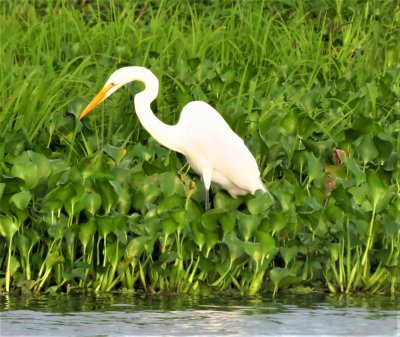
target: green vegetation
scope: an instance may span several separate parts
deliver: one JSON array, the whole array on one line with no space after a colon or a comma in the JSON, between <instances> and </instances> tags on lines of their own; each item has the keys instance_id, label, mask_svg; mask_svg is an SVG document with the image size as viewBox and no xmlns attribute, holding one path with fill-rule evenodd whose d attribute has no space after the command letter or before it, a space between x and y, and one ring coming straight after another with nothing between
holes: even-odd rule
<instances>
[{"instance_id":1,"label":"green vegetation","mask_svg":"<svg viewBox=\"0 0 400 337\"><path fill-rule=\"evenodd\" d=\"M1 8L0 191L0 290L5 291L108 291L122 289L143 291L205 293L235 289L244 294L285 291L376 292L396 293L399 289L400 217L400 29L400 8L397 1L334 0L330 1L59 1L1 1ZM139 124L133 108L132 94L142 89L137 83L119 91L82 122L77 119L80 113L115 68L128 65L145 65L160 78L161 91L152 108L160 119L173 125L184 105L191 100L204 100L214 106L245 141L257 159L265 182L278 202L274 203L266 193L235 199L214 187L213 209L205 213L202 181L188 168L185 158L158 145Z\"/></svg>"}]
</instances>

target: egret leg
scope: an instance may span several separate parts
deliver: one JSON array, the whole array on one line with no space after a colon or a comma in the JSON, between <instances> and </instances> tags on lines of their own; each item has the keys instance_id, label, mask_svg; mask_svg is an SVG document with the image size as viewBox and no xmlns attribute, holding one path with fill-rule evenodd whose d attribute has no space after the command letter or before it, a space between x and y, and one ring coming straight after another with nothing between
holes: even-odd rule
<instances>
[{"instance_id":1,"label":"egret leg","mask_svg":"<svg viewBox=\"0 0 400 337\"><path fill-rule=\"evenodd\" d=\"M210 209L210 193L209 189L206 189L205 202L205 209L206 211Z\"/></svg>"}]
</instances>

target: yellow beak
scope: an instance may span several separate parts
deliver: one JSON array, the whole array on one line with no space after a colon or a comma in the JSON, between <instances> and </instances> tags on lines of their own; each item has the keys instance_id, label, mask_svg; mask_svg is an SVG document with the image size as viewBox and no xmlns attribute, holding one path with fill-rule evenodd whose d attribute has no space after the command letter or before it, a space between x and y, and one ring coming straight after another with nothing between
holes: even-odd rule
<instances>
[{"instance_id":1,"label":"yellow beak","mask_svg":"<svg viewBox=\"0 0 400 337\"><path fill-rule=\"evenodd\" d=\"M102 88L101 90L86 107L81 114L79 118L81 119L84 117L92 110L104 99L106 94L114 85L115 84L111 83Z\"/></svg>"}]
</instances>

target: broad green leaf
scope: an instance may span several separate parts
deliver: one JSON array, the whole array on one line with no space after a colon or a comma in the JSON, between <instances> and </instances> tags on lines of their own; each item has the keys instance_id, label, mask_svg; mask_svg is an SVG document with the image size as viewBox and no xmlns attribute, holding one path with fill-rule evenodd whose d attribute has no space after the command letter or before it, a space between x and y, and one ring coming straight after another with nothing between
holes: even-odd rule
<instances>
[{"instance_id":1,"label":"broad green leaf","mask_svg":"<svg viewBox=\"0 0 400 337\"><path fill-rule=\"evenodd\" d=\"M128 244L126 250L126 254L128 258L138 257L142 254L145 249L145 245L150 242L154 240L152 237L148 236L140 236L142 237L137 237L132 239Z\"/></svg>"},{"instance_id":2,"label":"broad green leaf","mask_svg":"<svg viewBox=\"0 0 400 337\"><path fill-rule=\"evenodd\" d=\"M107 154L109 156L115 161L118 163L121 161L126 154L127 150L124 148L116 147L109 144L107 144L104 146L104 150Z\"/></svg>"},{"instance_id":3,"label":"broad green leaf","mask_svg":"<svg viewBox=\"0 0 400 337\"><path fill-rule=\"evenodd\" d=\"M215 231L219 228L219 224L218 222L222 214L221 210L215 209L211 209L204 213L201 218L202 223L204 227L207 231Z\"/></svg>"},{"instance_id":4,"label":"broad green leaf","mask_svg":"<svg viewBox=\"0 0 400 337\"><path fill-rule=\"evenodd\" d=\"M206 238L206 240L205 244L208 251L212 249L216 244L220 242L218 233L209 231L205 231L204 233Z\"/></svg>"},{"instance_id":5,"label":"broad green leaf","mask_svg":"<svg viewBox=\"0 0 400 337\"><path fill-rule=\"evenodd\" d=\"M102 202L102 200L101 196L97 193L93 191L93 192L86 193L83 198L83 205L84 209L88 211L92 216L94 216L100 207Z\"/></svg>"},{"instance_id":6,"label":"broad green leaf","mask_svg":"<svg viewBox=\"0 0 400 337\"><path fill-rule=\"evenodd\" d=\"M101 236L105 237L111 232L115 229L117 229L117 225L114 222L114 221L113 217L106 215L104 216L97 216L95 217L99 231L101 235Z\"/></svg>"},{"instance_id":7,"label":"broad green leaf","mask_svg":"<svg viewBox=\"0 0 400 337\"><path fill-rule=\"evenodd\" d=\"M286 277L292 276L292 274L290 270L278 267L274 267L270 272L270 274L271 280L276 287L280 287L279 286Z\"/></svg>"},{"instance_id":8,"label":"broad green leaf","mask_svg":"<svg viewBox=\"0 0 400 337\"><path fill-rule=\"evenodd\" d=\"M110 183L106 181L102 181L97 185L98 189L96 189L101 197L101 202L104 209L107 214L111 212L117 199L117 196L113 187Z\"/></svg>"},{"instance_id":9,"label":"broad green leaf","mask_svg":"<svg viewBox=\"0 0 400 337\"><path fill-rule=\"evenodd\" d=\"M19 225L12 216L0 216L0 234L10 240L13 236L18 230L19 229Z\"/></svg>"},{"instance_id":10,"label":"broad green leaf","mask_svg":"<svg viewBox=\"0 0 400 337\"><path fill-rule=\"evenodd\" d=\"M374 130L375 122L371 118L367 118L362 116L359 116L354 119L353 125L352 123L352 128L357 131L357 134L368 135L372 134Z\"/></svg>"},{"instance_id":11,"label":"broad green leaf","mask_svg":"<svg viewBox=\"0 0 400 337\"><path fill-rule=\"evenodd\" d=\"M178 227L178 223L172 218L170 217L161 221L162 225L164 234L168 236L174 233Z\"/></svg>"},{"instance_id":12,"label":"broad green leaf","mask_svg":"<svg viewBox=\"0 0 400 337\"><path fill-rule=\"evenodd\" d=\"M288 222L288 215L283 212L273 211L275 212L271 212L270 216L270 220L266 220L268 221L268 223L272 224L273 234L275 233L279 233L283 228L285 228Z\"/></svg>"},{"instance_id":13,"label":"broad green leaf","mask_svg":"<svg viewBox=\"0 0 400 337\"><path fill-rule=\"evenodd\" d=\"M129 213L131 206L131 202L132 202L131 198L131 194L129 192L127 188L121 188L116 188L118 206L117 211L122 214L126 214Z\"/></svg>"},{"instance_id":14,"label":"broad green leaf","mask_svg":"<svg viewBox=\"0 0 400 337\"><path fill-rule=\"evenodd\" d=\"M64 262L64 258L63 256L56 253L51 253L46 256L45 263L47 269L51 269L55 264Z\"/></svg>"},{"instance_id":15,"label":"broad green leaf","mask_svg":"<svg viewBox=\"0 0 400 337\"><path fill-rule=\"evenodd\" d=\"M12 195L9 202L19 209L21 210L25 210L29 204L29 203L31 200L32 196L30 192L28 191L23 191Z\"/></svg>"},{"instance_id":16,"label":"broad green leaf","mask_svg":"<svg viewBox=\"0 0 400 337\"><path fill-rule=\"evenodd\" d=\"M28 238L23 234L18 234L16 237L15 241L18 249L22 257L26 259L28 257L28 253L31 247L32 243L29 238Z\"/></svg>"},{"instance_id":17,"label":"broad green leaf","mask_svg":"<svg viewBox=\"0 0 400 337\"><path fill-rule=\"evenodd\" d=\"M250 213L254 215L266 213L264 212L271 207L274 203L269 193L257 193L255 196L250 198L247 202L247 206Z\"/></svg>"},{"instance_id":18,"label":"broad green leaf","mask_svg":"<svg viewBox=\"0 0 400 337\"><path fill-rule=\"evenodd\" d=\"M51 171L51 167L50 162L48 158L42 154L31 151L27 151L28 154L32 162L37 166L38 170L39 178L41 179L45 179L50 176Z\"/></svg>"},{"instance_id":19,"label":"broad green leaf","mask_svg":"<svg viewBox=\"0 0 400 337\"><path fill-rule=\"evenodd\" d=\"M160 180L160 187L164 197L169 197L173 195L177 195L184 196L185 193L184 188L182 183L178 178L175 173L171 172L167 172L160 174L159 178Z\"/></svg>"},{"instance_id":20,"label":"broad green leaf","mask_svg":"<svg viewBox=\"0 0 400 337\"><path fill-rule=\"evenodd\" d=\"M159 257L157 262L163 263L167 262L168 263L176 261L179 257L177 253L175 252L162 252Z\"/></svg>"},{"instance_id":21,"label":"broad green leaf","mask_svg":"<svg viewBox=\"0 0 400 337\"><path fill-rule=\"evenodd\" d=\"M90 241L94 236L96 233L97 228L96 227L96 221L92 217L89 221L79 226L79 240L81 240L82 246L86 248Z\"/></svg>"},{"instance_id":22,"label":"broad green leaf","mask_svg":"<svg viewBox=\"0 0 400 337\"><path fill-rule=\"evenodd\" d=\"M185 203L185 198L182 197L178 195L172 195L161 200L158 205L157 208L158 212L161 214L165 212L168 212L174 209L181 209L184 207Z\"/></svg>"},{"instance_id":23,"label":"broad green leaf","mask_svg":"<svg viewBox=\"0 0 400 337\"><path fill-rule=\"evenodd\" d=\"M261 244L259 243L247 242L247 241L243 243L244 248L247 254L257 262L257 263L260 262L265 255L265 253Z\"/></svg>"},{"instance_id":24,"label":"broad green leaf","mask_svg":"<svg viewBox=\"0 0 400 337\"><path fill-rule=\"evenodd\" d=\"M233 231L234 231L236 224L236 219L233 213L231 212L223 214L222 214L219 220L223 230L224 234L225 235Z\"/></svg>"},{"instance_id":25,"label":"broad green leaf","mask_svg":"<svg viewBox=\"0 0 400 337\"><path fill-rule=\"evenodd\" d=\"M297 133L298 125L298 117L296 113L292 110L288 111L283 117L281 121L281 129L283 134L286 135L293 135Z\"/></svg>"},{"instance_id":26,"label":"broad green leaf","mask_svg":"<svg viewBox=\"0 0 400 337\"><path fill-rule=\"evenodd\" d=\"M364 163L365 164L371 161L376 158L379 154L378 150L376 147L375 143L374 143L372 135L368 134L367 135L361 136L358 142L357 143L356 149L361 158Z\"/></svg>"},{"instance_id":27,"label":"broad green leaf","mask_svg":"<svg viewBox=\"0 0 400 337\"><path fill-rule=\"evenodd\" d=\"M20 267L20 263L16 256L10 256L10 266L9 270L10 276L12 276L17 272Z\"/></svg>"},{"instance_id":28,"label":"broad green leaf","mask_svg":"<svg viewBox=\"0 0 400 337\"><path fill-rule=\"evenodd\" d=\"M183 208L175 210L174 210L170 212L171 217L178 223L178 229L181 230L187 223L188 212Z\"/></svg>"},{"instance_id":29,"label":"broad green leaf","mask_svg":"<svg viewBox=\"0 0 400 337\"><path fill-rule=\"evenodd\" d=\"M285 266L287 267L288 265L295 257L297 255L298 249L296 246L293 246L289 247L282 247L280 248L280 252L285 262Z\"/></svg>"},{"instance_id":30,"label":"broad green leaf","mask_svg":"<svg viewBox=\"0 0 400 337\"><path fill-rule=\"evenodd\" d=\"M15 164L11 169L11 174L13 177L17 177L21 179L25 182L25 187L27 190L31 190L33 188L38 184L39 180L39 171L37 165L31 162L25 162L27 163Z\"/></svg>"},{"instance_id":31,"label":"broad green leaf","mask_svg":"<svg viewBox=\"0 0 400 337\"><path fill-rule=\"evenodd\" d=\"M307 161L308 166L307 167L307 171L308 177L310 182L322 177L323 175L323 165L322 161L313 154L313 152L309 152L308 154Z\"/></svg>"},{"instance_id":32,"label":"broad green leaf","mask_svg":"<svg viewBox=\"0 0 400 337\"><path fill-rule=\"evenodd\" d=\"M271 234L261 231L257 231L256 236L257 240L259 241L262 246L263 251L265 255L267 255L272 251L274 250L275 246L275 240L271 235Z\"/></svg>"},{"instance_id":33,"label":"broad green leaf","mask_svg":"<svg viewBox=\"0 0 400 337\"><path fill-rule=\"evenodd\" d=\"M368 197L372 204L374 208L375 208L378 204L384 197L387 191L387 187L380 178L377 172L373 170L368 170L367 173L368 195Z\"/></svg>"},{"instance_id":34,"label":"broad green leaf","mask_svg":"<svg viewBox=\"0 0 400 337\"><path fill-rule=\"evenodd\" d=\"M206 241L206 237L204 233L204 229L201 223L195 221L190 224L191 229L192 237L194 241L197 245L199 248L201 251Z\"/></svg>"},{"instance_id":35,"label":"broad green leaf","mask_svg":"<svg viewBox=\"0 0 400 337\"><path fill-rule=\"evenodd\" d=\"M228 247L230 256L230 260L233 261L240 257L244 252L244 242L239 239L234 232L229 233L223 237L223 241Z\"/></svg>"},{"instance_id":36,"label":"broad green leaf","mask_svg":"<svg viewBox=\"0 0 400 337\"><path fill-rule=\"evenodd\" d=\"M366 178L366 176L365 172L361 170L361 169L357 164L354 158L349 158L346 162L346 166L354 176L356 180L356 184L359 185L364 182L365 182Z\"/></svg>"},{"instance_id":37,"label":"broad green leaf","mask_svg":"<svg viewBox=\"0 0 400 337\"><path fill-rule=\"evenodd\" d=\"M76 279L86 280L85 272L85 268L74 268L69 272L63 271L62 274L64 280L70 281L74 281Z\"/></svg>"},{"instance_id":38,"label":"broad green leaf","mask_svg":"<svg viewBox=\"0 0 400 337\"><path fill-rule=\"evenodd\" d=\"M261 219L259 216L255 215L248 215L244 213L237 211L236 216L238 220L238 225L239 231L245 241L249 241L252 237L260 225Z\"/></svg>"},{"instance_id":39,"label":"broad green leaf","mask_svg":"<svg viewBox=\"0 0 400 337\"><path fill-rule=\"evenodd\" d=\"M219 191L215 194L214 199L214 206L216 209L220 209L224 210L229 211L237 209L240 204L242 203L243 199L239 197L238 198L234 198L230 197L227 193L220 191Z\"/></svg>"}]
</instances>

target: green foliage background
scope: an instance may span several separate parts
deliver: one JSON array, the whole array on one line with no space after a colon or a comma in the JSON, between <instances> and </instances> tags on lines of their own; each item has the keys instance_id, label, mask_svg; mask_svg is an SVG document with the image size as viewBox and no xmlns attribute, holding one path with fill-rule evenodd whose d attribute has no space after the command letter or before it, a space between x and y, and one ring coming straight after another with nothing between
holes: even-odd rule
<instances>
[{"instance_id":1,"label":"green foliage background","mask_svg":"<svg viewBox=\"0 0 400 337\"><path fill-rule=\"evenodd\" d=\"M0 85L0 286L3 291L109 291L117 289L201 293L236 289L244 294L284 291L301 292L320 290L335 292L396 292L399 288L400 221L399 102L400 8L397 1L124 1L5 1L1 2ZM142 128L133 110L132 95L143 87L135 83L114 95L81 123L77 117L115 68L128 65L148 66L160 79L161 89L153 108L157 116L166 123L175 124L184 105L191 100L203 100L213 105L244 140L257 159L263 178L276 201L264 194L235 199L214 187L213 209L205 213L202 181L189 169L184 158L158 145Z\"/></svg>"}]
</instances>

